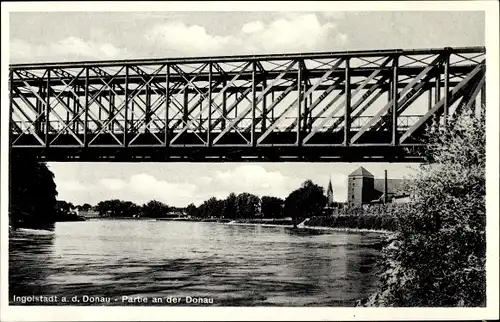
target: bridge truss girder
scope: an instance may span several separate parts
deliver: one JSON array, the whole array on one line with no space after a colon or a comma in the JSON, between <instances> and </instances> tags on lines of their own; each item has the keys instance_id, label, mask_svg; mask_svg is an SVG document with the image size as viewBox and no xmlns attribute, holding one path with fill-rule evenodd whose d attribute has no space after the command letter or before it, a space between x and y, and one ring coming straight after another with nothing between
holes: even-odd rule
<instances>
[{"instance_id":1,"label":"bridge truss girder","mask_svg":"<svg viewBox=\"0 0 500 322\"><path fill-rule=\"evenodd\" d=\"M19 64L10 66L10 146L13 154L34 154L44 160L119 161L287 161L420 161L426 131L451 127L458 114L471 110L484 115L485 89L485 49L480 47L418 50L399 50L225 57L37 64Z\"/></svg>"}]
</instances>

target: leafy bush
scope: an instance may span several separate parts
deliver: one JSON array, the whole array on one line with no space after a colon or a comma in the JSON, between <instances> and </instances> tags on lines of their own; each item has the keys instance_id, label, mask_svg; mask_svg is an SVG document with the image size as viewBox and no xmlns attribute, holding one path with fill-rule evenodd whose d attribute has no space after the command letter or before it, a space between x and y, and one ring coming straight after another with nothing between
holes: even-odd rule
<instances>
[{"instance_id":1,"label":"leafy bush","mask_svg":"<svg viewBox=\"0 0 500 322\"><path fill-rule=\"evenodd\" d=\"M448 133L440 132L430 137L430 148L428 153L431 163L422 165L411 187L412 202L406 213L399 218L399 232L390 237L384 250L384 273L381 277L382 291L371 298L367 305L400 306L485 306L485 300L486 221L485 204L485 128L484 119L478 119L471 115L466 115L457 120L455 129Z\"/></svg>"}]
</instances>

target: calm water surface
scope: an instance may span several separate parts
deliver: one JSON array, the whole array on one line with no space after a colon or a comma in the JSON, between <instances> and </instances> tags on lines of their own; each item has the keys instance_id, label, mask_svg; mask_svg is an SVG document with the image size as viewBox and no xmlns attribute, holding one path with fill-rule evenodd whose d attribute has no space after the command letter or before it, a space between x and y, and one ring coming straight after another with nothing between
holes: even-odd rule
<instances>
[{"instance_id":1,"label":"calm water surface","mask_svg":"<svg viewBox=\"0 0 500 322\"><path fill-rule=\"evenodd\" d=\"M10 304L22 304L13 300L13 296L54 295L72 297L76 295L83 301L83 295L94 297L111 297L110 303L98 303L98 305L126 305L120 301L122 296L165 297L204 297L213 299L213 305L236 306L351 306L355 300L369 296L376 288L376 261L380 255L375 246L381 239L376 233L357 234L331 231L295 230L283 227L244 226L215 223L127 220L98 220L94 221L57 223L53 231L19 230L11 233L9 245ZM78 305L96 305L79 301ZM179 305L197 305L183 303Z\"/></svg>"}]
</instances>

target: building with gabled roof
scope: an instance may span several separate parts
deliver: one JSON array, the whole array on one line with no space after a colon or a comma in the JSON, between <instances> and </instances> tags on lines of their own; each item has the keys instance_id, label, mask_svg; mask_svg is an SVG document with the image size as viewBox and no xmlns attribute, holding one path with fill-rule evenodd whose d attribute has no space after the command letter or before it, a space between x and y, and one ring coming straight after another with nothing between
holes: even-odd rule
<instances>
[{"instance_id":1,"label":"building with gabled roof","mask_svg":"<svg viewBox=\"0 0 500 322\"><path fill-rule=\"evenodd\" d=\"M381 179L375 179L373 175L369 171L362 167L360 167L348 175L347 200L349 206L361 206L365 204L376 202L391 202L397 198L408 195L405 191L405 187L409 182L409 180L403 179L387 179L387 171L385 171L385 178Z\"/></svg>"}]
</instances>

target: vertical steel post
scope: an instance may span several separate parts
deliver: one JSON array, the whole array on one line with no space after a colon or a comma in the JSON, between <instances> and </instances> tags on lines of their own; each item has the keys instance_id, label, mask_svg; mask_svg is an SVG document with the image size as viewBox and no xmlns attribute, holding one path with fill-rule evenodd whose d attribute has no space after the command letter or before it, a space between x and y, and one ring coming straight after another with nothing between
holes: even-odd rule
<instances>
[{"instance_id":1,"label":"vertical steel post","mask_svg":"<svg viewBox=\"0 0 500 322\"><path fill-rule=\"evenodd\" d=\"M83 129L84 127L83 139L84 143L84 147L87 148L89 143L88 140L88 114L89 108L88 101L89 77L89 68L84 66L85 70L85 82L84 87L85 85L84 92L84 96L85 94L84 101L84 124Z\"/></svg>"},{"instance_id":2,"label":"vertical steel post","mask_svg":"<svg viewBox=\"0 0 500 322\"><path fill-rule=\"evenodd\" d=\"M50 144L49 141L49 132L50 120L49 116L50 110L50 92L51 94L50 87L50 77L51 71L49 68L47 71L46 91L46 95L45 116L45 147L48 148Z\"/></svg>"},{"instance_id":3,"label":"vertical steel post","mask_svg":"<svg viewBox=\"0 0 500 322\"><path fill-rule=\"evenodd\" d=\"M398 63L399 57L395 55L393 62L393 72L392 87L393 93L392 116L392 145L394 146L398 145L397 126L397 120L398 98Z\"/></svg>"},{"instance_id":4,"label":"vertical steel post","mask_svg":"<svg viewBox=\"0 0 500 322\"><path fill-rule=\"evenodd\" d=\"M346 57L345 62L345 89L344 87L345 93L345 100L344 123L344 143L343 141L344 146L348 146L350 142L350 128L351 122L350 118L351 110L351 98L350 75L350 59Z\"/></svg>"},{"instance_id":5,"label":"vertical steel post","mask_svg":"<svg viewBox=\"0 0 500 322\"><path fill-rule=\"evenodd\" d=\"M70 113L69 109L70 105L70 96L69 94L66 98L66 102L67 108L65 108L66 112L66 123L65 125L69 124L70 118ZM73 114L71 118L75 117L74 116ZM76 93L76 90L75 91Z\"/></svg>"},{"instance_id":6,"label":"vertical steel post","mask_svg":"<svg viewBox=\"0 0 500 322\"><path fill-rule=\"evenodd\" d=\"M439 63L437 67L439 72L438 73L436 76L435 87L435 93L434 104L436 104L440 101L441 97L441 75L441 64Z\"/></svg>"},{"instance_id":7,"label":"vertical steel post","mask_svg":"<svg viewBox=\"0 0 500 322\"><path fill-rule=\"evenodd\" d=\"M275 95L275 91L273 90L271 90L271 99L274 104ZM271 108L271 122L274 123L274 109L275 111L274 107L272 110Z\"/></svg>"},{"instance_id":8,"label":"vertical steel post","mask_svg":"<svg viewBox=\"0 0 500 322\"><path fill-rule=\"evenodd\" d=\"M251 121L251 144L254 148L256 146L255 129L255 124L256 104L256 61L253 61L252 66L252 100Z\"/></svg>"},{"instance_id":9,"label":"vertical steel post","mask_svg":"<svg viewBox=\"0 0 500 322\"><path fill-rule=\"evenodd\" d=\"M301 131L302 127L301 126L302 100L302 96L303 92L302 83L303 74L301 61L299 60L297 63L298 72L297 77L297 94L298 98L297 111L297 124L296 139L296 143L297 147L302 145L301 138Z\"/></svg>"},{"instance_id":10,"label":"vertical steel post","mask_svg":"<svg viewBox=\"0 0 500 322\"><path fill-rule=\"evenodd\" d=\"M444 100L443 121L443 125L446 130L447 127L447 120L449 112L448 110L449 108L449 66L450 54L446 52L446 55L444 63Z\"/></svg>"},{"instance_id":11,"label":"vertical steel post","mask_svg":"<svg viewBox=\"0 0 500 322\"><path fill-rule=\"evenodd\" d=\"M80 104L79 100L75 99L74 102L73 107L74 105L74 116L75 116L79 115L80 109L81 104ZM79 129L80 129L79 123L81 120L80 116L73 121L74 128L74 132L77 133L79 133ZM77 94L81 90L81 86L79 85L75 85L75 91Z\"/></svg>"},{"instance_id":12,"label":"vertical steel post","mask_svg":"<svg viewBox=\"0 0 500 322\"><path fill-rule=\"evenodd\" d=\"M79 116L77 119L76 117L78 114L78 102L75 98L75 100L73 100L73 107L72 111L75 118L72 122L72 126L73 132L77 133L78 131L78 121L80 120ZM75 92L78 92L79 88L78 89L78 85L75 85Z\"/></svg>"},{"instance_id":13,"label":"vertical steel post","mask_svg":"<svg viewBox=\"0 0 500 322\"><path fill-rule=\"evenodd\" d=\"M150 84L147 84L146 87L146 94L145 92L146 97L145 104L146 102L145 115L145 132L148 133L149 133L149 128L150 124L149 123L151 119L151 93Z\"/></svg>"},{"instance_id":14,"label":"vertical steel post","mask_svg":"<svg viewBox=\"0 0 500 322\"><path fill-rule=\"evenodd\" d=\"M186 125L188 121L188 97L188 85L184 88L183 97L183 119L184 125Z\"/></svg>"},{"instance_id":15,"label":"vertical steel post","mask_svg":"<svg viewBox=\"0 0 500 322\"><path fill-rule=\"evenodd\" d=\"M303 99L304 103L303 108L303 112L302 114L303 118L302 122L303 120L302 130L305 131L307 130L308 116L308 104L309 102L307 94ZM304 92L307 92L308 88L307 84L304 84Z\"/></svg>"},{"instance_id":16,"label":"vertical steel post","mask_svg":"<svg viewBox=\"0 0 500 322\"><path fill-rule=\"evenodd\" d=\"M101 121L102 121L102 107L101 109L102 101L102 97L100 94L97 98L97 101L100 103L98 107L98 120Z\"/></svg>"},{"instance_id":17,"label":"vertical steel post","mask_svg":"<svg viewBox=\"0 0 500 322\"><path fill-rule=\"evenodd\" d=\"M128 64L125 68L125 78L124 109L124 118L123 143L123 147L128 147L128 137L127 139L128 131L128 113L129 95L128 90L129 92L129 83L128 85L129 79L129 67Z\"/></svg>"},{"instance_id":18,"label":"vertical steel post","mask_svg":"<svg viewBox=\"0 0 500 322\"><path fill-rule=\"evenodd\" d=\"M112 89L114 89L114 86L112 85L108 85L110 86L109 97L109 106L108 121L110 121L113 113L113 102L112 97L113 99L113 93ZM108 126L108 129L111 130L112 130L111 126L112 124L111 122Z\"/></svg>"},{"instance_id":19,"label":"vertical steel post","mask_svg":"<svg viewBox=\"0 0 500 322\"><path fill-rule=\"evenodd\" d=\"M170 94L170 64L167 64L166 74L165 95L166 96L165 103L165 131L164 135L165 147L169 147L169 114Z\"/></svg>"},{"instance_id":20,"label":"vertical steel post","mask_svg":"<svg viewBox=\"0 0 500 322\"><path fill-rule=\"evenodd\" d=\"M42 122L41 124L43 111L42 110L42 102L37 97L35 106L37 115L36 116L37 120L35 122L35 128L36 134L40 136L42 131ZM44 85L40 84L38 90L40 97L44 97L44 93L43 86Z\"/></svg>"},{"instance_id":21,"label":"vertical steel post","mask_svg":"<svg viewBox=\"0 0 500 322\"><path fill-rule=\"evenodd\" d=\"M266 111L267 100L267 94L263 96L262 101L262 124L261 133L265 132L266 128L267 124L266 126L267 110ZM263 84L263 89L264 91L267 87L267 81L264 77Z\"/></svg>"},{"instance_id":22,"label":"vertical steel post","mask_svg":"<svg viewBox=\"0 0 500 322\"><path fill-rule=\"evenodd\" d=\"M222 116L221 127L221 131L225 128L227 115L227 92L225 89L222 94ZM227 84L227 81L224 81L223 86L223 88L226 88Z\"/></svg>"},{"instance_id":23,"label":"vertical steel post","mask_svg":"<svg viewBox=\"0 0 500 322\"><path fill-rule=\"evenodd\" d=\"M429 87L428 94L428 111L432 108L433 104L432 106L432 87Z\"/></svg>"},{"instance_id":24,"label":"vertical steel post","mask_svg":"<svg viewBox=\"0 0 500 322\"><path fill-rule=\"evenodd\" d=\"M9 147L11 147L12 139L13 119L13 99L14 101L13 93L14 95L13 86L13 71L11 68L9 71L9 121Z\"/></svg>"},{"instance_id":25,"label":"vertical steel post","mask_svg":"<svg viewBox=\"0 0 500 322\"><path fill-rule=\"evenodd\" d=\"M387 99L387 103L390 103L391 102L393 97L392 94L392 82L390 79L388 82Z\"/></svg>"},{"instance_id":26,"label":"vertical steel post","mask_svg":"<svg viewBox=\"0 0 500 322\"><path fill-rule=\"evenodd\" d=\"M209 63L209 69L208 90L208 111L207 138L207 144L210 148L212 145L211 133L212 129L211 127L212 121L211 122L212 113L212 67L213 63Z\"/></svg>"},{"instance_id":27,"label":"vertical steel post","mask_svg":"<svg viewBox=\"0 0 500 322\"><path fill-rule=\"evenodd\" d=\"M309 133L312 129L312 126L314 122L313 115L312 117L312 112L308 110L308 121L307 130ZM313 93L310 93L309 98L309 105L311 105L313 101Z\"/></svg>"},{"instance_id":28,"label":"vertical steel post","mask_svg":"<svg viewBox=\"0 0 500 322\"><path fill-rule=\"evenodd\" d=\"M137 129L134 130L135 122L135 118L134 120L135 114L135 107L137 103L136 103L135 99L133 99L130 101L129 112L130 110L129 123L131 128L131 132L134 133L135 133L135 130L139 130Z\"/></svg>"}]
</instances>

